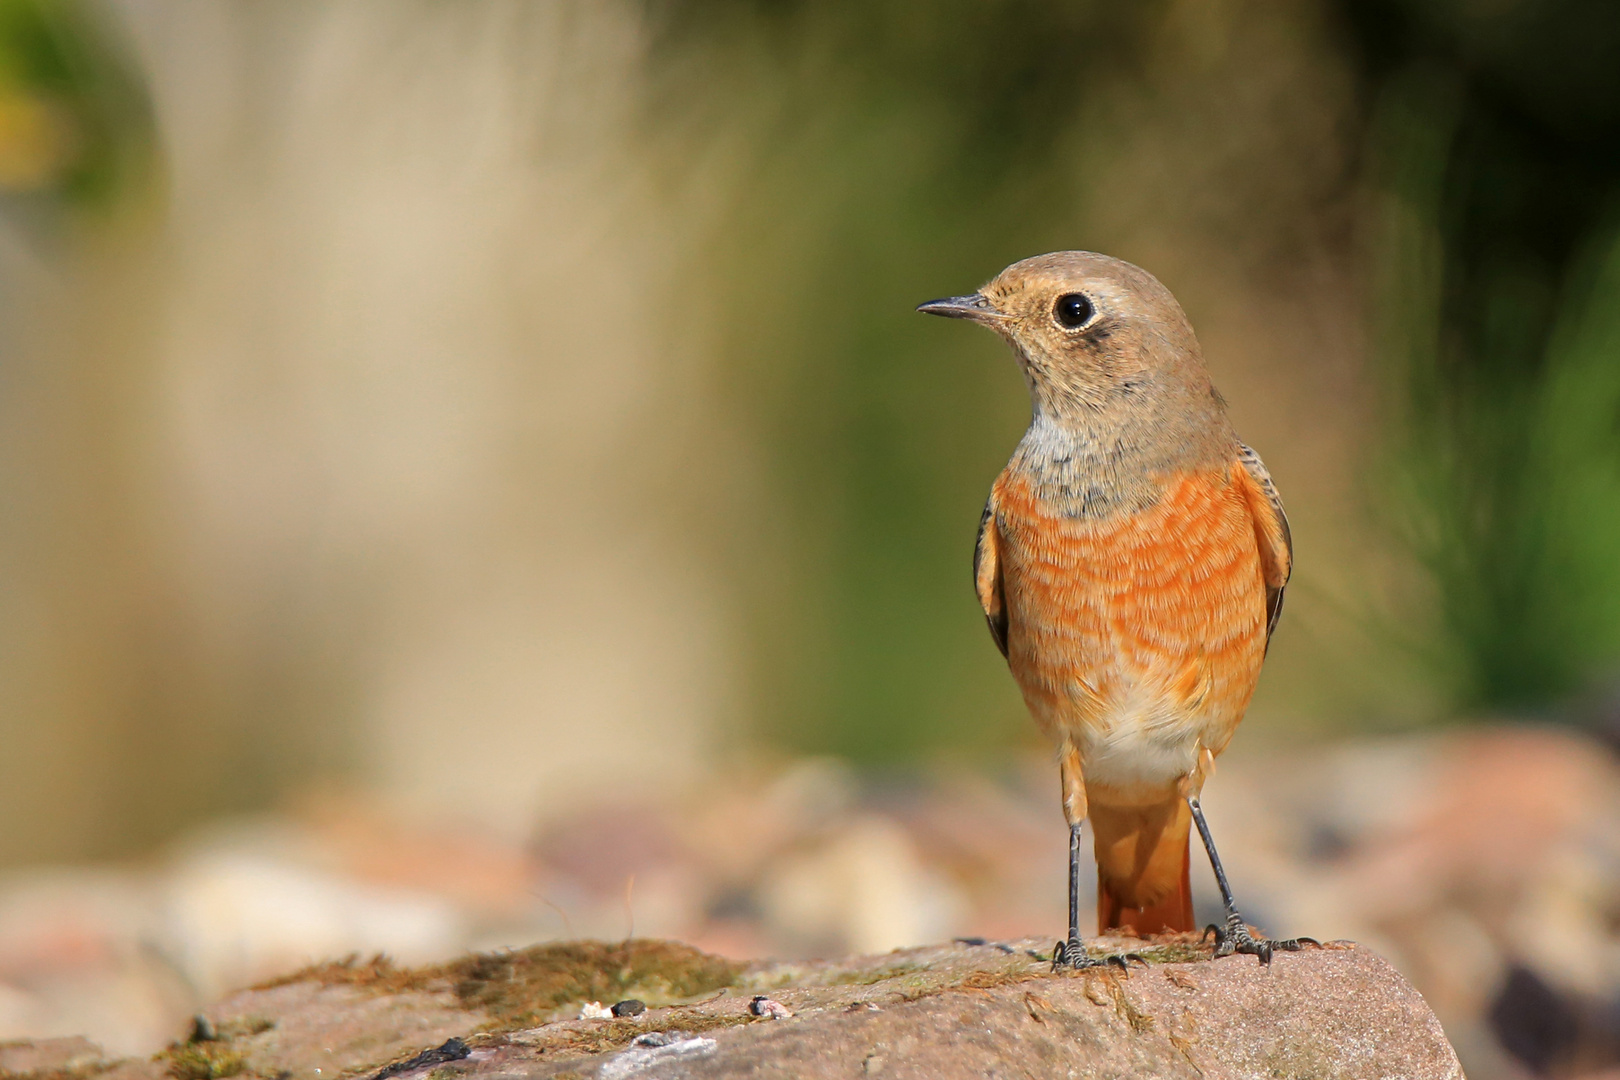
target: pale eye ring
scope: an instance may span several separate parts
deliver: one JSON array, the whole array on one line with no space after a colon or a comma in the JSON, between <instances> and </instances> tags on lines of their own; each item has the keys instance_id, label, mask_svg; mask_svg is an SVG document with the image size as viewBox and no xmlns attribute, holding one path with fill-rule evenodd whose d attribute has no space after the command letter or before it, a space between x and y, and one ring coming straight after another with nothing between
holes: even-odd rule
<instances>
[{"instance_id":1,"label":"pale eye ring","mask_svg":"<svg viewBox=\"0 0 1620 1080\"><path fill-rule=\"evenodd\" d=\"M1091 319L1094 313L1094 305L1083 293L1069 293L1058 297L1054 305L1053 315L1058 324L1067 329L1078 329Z\"/></svg>"}]
</instances>

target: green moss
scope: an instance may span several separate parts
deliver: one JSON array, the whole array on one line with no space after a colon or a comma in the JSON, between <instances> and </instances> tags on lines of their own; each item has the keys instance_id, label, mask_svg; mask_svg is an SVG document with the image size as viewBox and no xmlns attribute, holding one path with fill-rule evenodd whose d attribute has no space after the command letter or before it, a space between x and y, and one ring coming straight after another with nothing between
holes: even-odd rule
<instances>
[{"instance_id":1,"label":"green moss","mask_svg":"<svg viewBox=\"0 0 1620 1080\"><path fill-rule=\"evenodd\" d=\"M203 1042L174 1047L159 1056L167 1059L167 1072L177 1080L218 1080L239 1075L247 1069L244 1056L224 1042Z\"/></svg>"},{"instance_id":2,"label":"green moss","mask_svg":"<svg viewBox=\"0 0 1620 1080\"><path fill-rule=\"evenodd\" d=\"M1203 962L1209 961L1211 957L1209 949L1194 942L1174 941L1143 948L1138 953L1152 964L1169 964Z\"/></svg>"},{"instance_id":3,"label":"green moss","mask_svg":"<svg viewBox=\"0 0 1620 1080\"><path fill-rule=\"evenodd\" d=\"M398 967L382 955L363 962L356 957L305 969L266 986L309 981L360 988L381 993L451 990L465 1008L486 1012L494 1021L493 1030L510 1030L542 1024L561 1006L588 1000L611 1002L634 996L655 1007L703 995L736 983L745 966L677 943L651 940L633 940L619 943L584 941L549 944L506 953L474 954L442 965L413 969Z\"/></svg>"},{"instance_id":4,"label":"green moss","mask_svg":"<svg viewBox=\"0 0 1620 1080\"><path fill-rule=\"evenodd\" d=\"M1196 932L1163 932L1150 937L1137 939L1113 937L1100 941L1088 942L1087 953L1096 960L1110 955L1131 954L1139 956L1151 964L1169 964L1203 962L1212 959L1213 949L1204 935Z\"/></svg>"},{"instance_id":5,"label":"green moss","mask_svg":"<svg viewBox=\"0 0 1620 1080\"><path fill-rule=\"evenodd\" d=\"M998 971L984 970L971 972L958 982L947 988L952 989L992 989L1016 983L1031 981L1044 976L1048 973L1028 965L1010 964Z\"/></svg>"},{"instance_id":6,"label":"green moss","mask_svg":"<svg viewBox=\"0 0 1620 1080\"><path fill-rule=\"evenodd\" d=\"M388 957L378 954L363 962L356 953L343 959L318 963L256 985L251 989L266 990L299 983L312 982L330 986L342 985L378 991L384 993L427 988L415 970L397 967Z\"/></svg>"},{"instance_id":7,"label":"green moss","mask_svg":"<svg viewBox=\"0 0 1620 1080\"><path fill-rule=\"evenodd\" d=\"M501 954L477 954L445 966L445 974L451 978L457 996L465 1006L486 1011L510 1026L529 1026L542 1022L559 1006L582 1000L612 1001L634 996L654 1006L699 996L733 984L742 971L742 965L676 943L657 941L631 941L623 943L572 942Z\"/></svg>"},{"instance_id":8,"label":"green moss","mask_svg":"<svg viewBox=\"0 0 1620 1080\"><path fill-rule=\"evenodd\" d=\"M276 1027L274 1021L260 1017L239 1017L212 1024L200 1015L196 1020L192 1036L184 1043L175 1043L153 1059L166 1064L168 1074L178 1080L220 1080L250 1072L244 1054L232 1045L233 1040L255 1036Z\"/></svg>"},{"instance_id":9,"label":"green moss","mask_svg":"<svg viewBox=\"0 0 1620 1080\"><path fill-rule=\"evenodd\" d=\"M266 1018L249 1016L222 1021L214 1027L214 1041L227 1042L235 1039L255 1036L275 1027L275 1021ZM200 1040L192 1038L193 1043Z\"/></svg>"}]
</instances>

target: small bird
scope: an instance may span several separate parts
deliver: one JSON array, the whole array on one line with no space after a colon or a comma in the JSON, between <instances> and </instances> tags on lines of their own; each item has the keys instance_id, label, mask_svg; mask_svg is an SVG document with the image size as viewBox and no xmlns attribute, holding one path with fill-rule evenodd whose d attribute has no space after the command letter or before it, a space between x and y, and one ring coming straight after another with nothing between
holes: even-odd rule
<instances>
[{"instance_id":1,"label":"small bird","mask_svg":"<svg viewBox=\"0 0 1620 1080\"><path fill-rule=\"evenodd\" d=\"M1148 272L1115 258L1079 251L1045 254L1014 263L977 293L927 302L918 311L983 323L1009 342L1032 394L1032 423L993 486L982 515L973 563L975 588L987 622L1036 722L1058 746L1063 810L1070 828L1068 937L1054 949L1053 966L1124 965L1126 957L1089 958L1078 932L1082 824L1091 820L1098 872L1098 929L1131 928L1138 934L1195 930L1189 879L1189 827L1196 823L1223 897L1227 925L1214 927L1217 956L1248 952L1269 964L1274 949L1296 950L1315 939L1268 940L1253 935L1239 914L1200 805L1201 789L1246 711L1279 616L1292 565L1292 542L1281 501L1261 458L1234 433L1186 316L1170 292Z\"/></svg>"}]
</instances>

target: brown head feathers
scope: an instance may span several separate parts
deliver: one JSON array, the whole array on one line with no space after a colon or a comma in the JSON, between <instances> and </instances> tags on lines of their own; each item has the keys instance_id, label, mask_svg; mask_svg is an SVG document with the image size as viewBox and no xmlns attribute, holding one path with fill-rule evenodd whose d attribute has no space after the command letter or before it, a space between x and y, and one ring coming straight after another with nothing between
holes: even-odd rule
<instances>
[{"instance_id":1,"label":"brown head feathers","mask_svg":"<svg viewBox=\"0 0 1620 1080\"><path fill-rule=\"evenodd\" d=\"M978 322L998 332L1011 346L1028 381L1033 407L1032 424L1019 453L1036 472L1049 473L1048 459L1061 465L1065 483L1090 481L1100 472L1130 488L1147 477L1189 467L1224 465L1234 459L1238 441L1225 416L1225 405L1210 383L1196 336L1175 297L1151 274L1134 265L1097 253L1070 251L1041 255L1012 264L976 293L924 303L918 311Z\"/></svg>"}]
</instances>

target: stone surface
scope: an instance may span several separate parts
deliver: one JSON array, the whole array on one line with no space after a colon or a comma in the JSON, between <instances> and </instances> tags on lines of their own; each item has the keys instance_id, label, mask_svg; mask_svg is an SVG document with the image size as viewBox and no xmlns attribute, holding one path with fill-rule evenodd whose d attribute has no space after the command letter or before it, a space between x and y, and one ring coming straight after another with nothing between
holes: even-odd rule
<instances>
[{"instance_id":1,"label":"stone surface","mask_svg":"<svg viewBox=\"0 0 1620 1080\"><path fill-rule=\"evenodd\" d=\"M1458 1060L1423 998L1376 953L1347 943L1279 956L1268 969L1249 956L1210 960L1208 948L1185 936L1147 943L1125 939L1104 944L1145 952L1150 965L1054 974L1035 954L1045 942L944 945L834 962L729 966L694 951L652 943L549 947L418 970L349 963L313 968L276 985L237 994L206 1011L208 1040L177 1045L152 1060L107 1063L83 1040L0 1047L7 1075L70 1080L116 1076L118 1080L213 1080L230 1075L297 1080L390 1076L414 1080L507 1080L511 1078L855 1077L936 1078L974 1077L1401 1078L1461 1078ZM574 992L604 987L647 1000L649 1009L636 1017L581 1020ZM401 1064L441 1044L448 1050L413 1070ZM759 993L782 1006L781 1011L750 1008Z\"/></svg>"},{"instance_id":2,"label":"stone surface","mask_svg":"<svg viewBox=\"0 0 1620 1080\"><path fill-rule=\"evenodd\" d=\"M204 1012L222 1031L247 1030L269 1023L265 1030L234 1041L240 1046L247 1071L281 1080L323 1080L376 1067L397 1058L410 1056L455 1036L465 1036L491 1026L488 1016L459 1008L454 994L411 992L380 994L349 986L329 986L314 982L300 982L236 995Z\"/></svg>"},{"instance_id":3,"label":"stone surface","mask_svg":"<svg viewBox=\"0 0 1620 1080\"><path fill-rule=\"evenodd\" d=\"M99 1064L105 1058L101 1048L82 1036L73 1037L0 1042L0 1073L39 1073L57 1070L75 1070Z\"/></svg>"}]
</instances>

